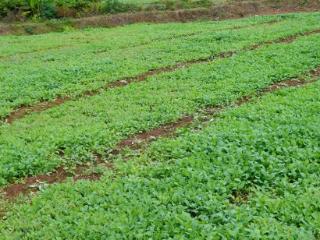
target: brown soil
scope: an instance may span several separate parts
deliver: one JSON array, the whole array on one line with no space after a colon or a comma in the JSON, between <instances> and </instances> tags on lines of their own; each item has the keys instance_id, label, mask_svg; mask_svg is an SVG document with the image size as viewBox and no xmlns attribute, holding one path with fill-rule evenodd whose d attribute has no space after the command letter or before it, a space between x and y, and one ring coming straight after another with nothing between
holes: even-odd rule
<instances>
[{"instance_id":1,"label":"brown soil","mask_svg":"<svg viewBox=\"0 0 320 240\"><path fill-rule=\"evenodd\" d=\"M42 184L49 184L61 182L65 180L69 175L62 167L61 167L56 170L54 174L42 175L26 178L23 183L18 183L7 186L4 190L5 193L7 197L11 199L16 197L20 194L28 194L32 192L38 192Z\"/></svg>"},{"instance_id":2,"label":"brown soil","mask_svg":"<svg viewBox=\"0 0 320 240\"><path fill-rule=\"evenodd\" d=\"M178 63L174 65L159 68L150 70L135 77L130 77L115 81L108 84L99 89L93 90L89 90L84 92L79 96L71 98L72 97L61 97L56 99L52 101L47 101L38 103L32 106L23 106L18 108L14 111L9 114L9 116L4 119L4 122L11 124L15 121L21 119L27 115L33 113L38 113L63 104L68 101L72 100L76 100L82 97L88 97L96 95L100 93L104 90L121 87L125 86L131 83L144 81L149 77L164 73L172 72L178 69L184 68L190 66L194 64L204 63L212 61L212 60L230 57L238 52L234 52L231 51L227 52L223 52L215 56L211 56L207 58L202 58ZM247 50L253 50L257 49L266 45L277 43L289 43L301 36L305 36L313 34L320 33L320 29L311 31L300 34L296 34L288 37L273 41L268 41L250 46L243 49L240 51Z\"/></svg>"},{"instance_id":3,"label":"brown soil","mask_svg":"<svg viewBox=\"0 0 320 240\"><path fill-rule=\"evenodd\" d=\"M176 129L180 128L185 127L193 122L193 116L186 116L181 118L175 122L166 124L163 125L158 128L138 134L135 135L130 138L124 140L120 142L117 146L111 153L114 154L119 154L122 150L126 148L135 149L139 149L141 145L156 139L160 137L164 137L169 136L174 133Z\"/></svg>"},{"instance_id":4,"label":"brown soil","mask_svg":"<svg viewBox=\"0 0 320 240\"><path fill-rule=\"evenodd\" d=\"M98 164L108 168L112 169L112 163L107 163L102 161L100 156L96 154L96 160L94 164L89 165L87 164L77 165L75 169L71 172L66 171L63 167L60 167L52 173L35 176L26 178L22 183L15 183L7 186L3 190L7 199L14 199L21 194L25 195L39 191L41 188L54 183L60 183L64 181L70 177L75 181L82 180L89 180L94 181L100 179L101 175L102 174L94 172L90 173L87 173L87 170L94 166L98 165Z\"/></svg>"},{"instance_id":5,"label":"brown soil","mask_svg":"<svg viewBox=\"0 0 320 240\"><path fill-rule=\"evenodd\" d=\"M99 16L76 19L64 24L75 28L100 27L112 27L135 23L147 22L152 23L181 22L193 21L201 19L212 20L217 20L235 18L240 18L253 15L272 14L295 12L303 12L318 11L320 8L320 2L316 0L300 1L302 0L284 0L280 1L268 0L262 0L258 1L236 1L222 5L214 6L211 8L191 9L171 11L150 11ZM0 34L38 34L53 31L61 31L65 27L57 24L50 23L40 23L36 24L32 23L17 24L4 24L0 25Z\"/></svg>"},{"instance_id":6,"label":"brown soil","mask_svg":"<svg viewBox=\"0 0 320 240\"><path fill-rule=\"evenodd\" d=\"M101 175L98 173L85 174L89 167L93 167L86 164L76 166L74 174L70 174L61 167L51 174L35 176L26 178L22 183L11 184L5 187L2 191L5 195L6 199L13 200L21 194L27 194L39 191L43 185L63 182L68 177L72 177L75 182L81 179L92 180L92 181L99 180ZM114 155L120 154L122 150L127 148L134 149L139 149L144 145L161 137L166 137L174 134L178 128L186 127L193 123L194 117L192 116L185 116L174 122L165 124L159 127L146 132L134 135L120 142L111 153ZM202 123L206 122L215 115L224 109L231 106L240 106L252 100L256 96L262 96L266 94L283 88L303 86L316 81L320 75L320 66L306 75L309 77L285 80L271 85L261 90L255 94L243 97L237 100L233 103L227 106L218 106L208 107L200 111L204 116L202 119ZM112 164L103 162L100 155L96 154L96 165L102 165L111 169L113 168Z\"/></svg>"},{"instance_id":7,"label":"brown soil","mask_svg":"<svg viewBox=\"0 0 320 240\"><path fill-rule=\"evenodd\" d=\"M19 108L15 111L10 114L4 121L10 124L12 123L16 120L20 119L27 115L31 113L40 112L62 104L66 101L70 99L71 98L65 97L63 98L58 98L53 101L51 101L41 102L35 105L31 106L23 106Z\"/></svg>"}]
</instances>

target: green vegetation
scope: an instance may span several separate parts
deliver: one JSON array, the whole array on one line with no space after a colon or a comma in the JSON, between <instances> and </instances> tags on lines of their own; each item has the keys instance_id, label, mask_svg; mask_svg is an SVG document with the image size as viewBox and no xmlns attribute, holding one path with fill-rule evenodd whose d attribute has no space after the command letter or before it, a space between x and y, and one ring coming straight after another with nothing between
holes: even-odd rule
<instances>
[{"instance_id":1,"label":"green vegetation","mask_svg":"<svg viewBox=\"0 0 320 240\"><path fill-rule=\"evenodd\" d=\"M251 52L245 52L233 57L216 61L212 63L195 65L189 68L151 78L144 82L133 84L123 88L112 89L96 96L66 103L61 106L39 114L35 114L19 121L12 125L2 125L0 133L0 175L1 183L5 184L7 180L49 171L62 164L72 164L94 159L92 153L97 152L103 154L110 151L120 140L132 134L155 127L163 123L175 120L184 115L193 113L198 109L206 106L226 103L244 95L249 94L270 84L287 78L296 76L320 65L320 34L312 36L304 37L290 44L276 44ZM64 153L62 158L60 152Z\"/></svg>"},{"instance_id":2,"label":"green vegetation","mask_svg":"<svg viewBox=\"0 0 320 240\"><path fill-rule=\"evenodd\" d=\"M77 17L93 16L105 14L124 13L129 13L143 11L147 12L152 11L176 10L183 9L212 9L212 12L219 11L223 11L230 6L236 15L241 16L241 13L248 11L249 14L255 14L257 10L256 8L265 7L270 10L280 8L286 10L292 7L308 7L305 9L317 9L320 3L316 0L255 0L251 1L239 0L0 0L0 19L11 22L31 20L34 22L38 22L49 19L69 19Z\"/></svg>"},{"instance_id":3,"label":"green vegetation","mask_svg":"<svg viewBox=\"0 0 320 240\"><path fill-rule=\"evenodd\" d=\"M319 187L320 172L319 157L320 116L319 112L320 92L320 84L318 82L303 89L281 91L275 94L265 97L259 102L226 112L217 120L200 132L187 132L177 139L158 141L142 155L125 164L120 160L116 174L109 173L99 182L82 181L75 184L70 182L52 187L33 199L31 204L23 204L14 208L6 221L0 223L0 229L3 239L37 239L41 238L76 239L96 239L102 237L106 239L271 239L318 239L320 234Z\"/></svg>"},{"instance_id":4,"label":"green vegetation","mask_svg":"<svg viewBox=\"0 0 320 240\"><path fill-rule=\"evenodd\" d=\"M226 2L223 0L147 0L73 0L0 0L0 17L5 18L17 19L36 18L41 18L48 19L66 17L76 17L97 14L115 13L148 10L169 10L185 8L206 7L216 4Z\"/></svg>"},{"instance_id":5,"label":"green vegetation","mask_svg":"<svg viewBox=\"0 0 320 240\"><path fill-rule=\"evenodd\" d=\"M6 192L5 187L28 176L49 173L62 166L72 171L77 164L88 164L88 171L104 173L98 181L80 180L76 182L72 180L48 186L45 182L40 182L41 190L36 196L22 197L16 202L8 202L0 196L0 235L1 240L26 239L228 239L320 239L320 140L320 80L308 85L278 90L260 97L256 94L272 84L295 78L308 81L312 70L320 69L320 13L308 13L261 17L215 22L176 23L151 25L141 24L111 29L96 29L31 36L12 36L0 37L0 115L2 119L21 106L30 105L64 96L73 97L60 105L41 112L33 112L9 124L2 121L0 128L0 192ZM126 150L115 156L112 152L120 142L134 135L177 120L184 116L194 116L192 127L179 129L175 136L159 139L139 150ZM200 59L208 59L208 61L160 72L141 81L116 88L103 89L106 84L128 77L134 77L152 70ZM207 107L224 107L222 112L204 124L198 121ZM112 164L112 168L96 167L98 159ZM238 100L253 95L252 101L237 105ZM101 89L91 96L84 96L83 92ZM216 57L223 52L236 52L223 58Z\"/></svg>"},{"instance_id":6,"label":"green vegetation","mask_svg":"<svg viewBox=\"0 0 320 240\"><path fill-rule=\"evenodd\" d=\"M138 6L136 5L116 0L48 0L0 0L0 16L4 17L17 19L34 18L45 18L47 19L63 17L74 17L83 15L94 14L125 12L132 10L138 10Z\"/></svg>"},{"instance_id":7,"label":"green vegetation","mask_svg":"<svg viewBox=\"0 0 320 240\"><path fill-rule=\"evenodd\" d=\"M113 29L97 29L86 31L67 33L56 33L37 36L19 37L5 37L0 40L3 57L0 61L0 117L4 117L21 105L28 105L45 100L51 100L59 96L72 96L79 95L87 90L98 89L107 83L127 77L136 76L149 70L172 65L178 62L202 58L209 58L225 51L236 51L252 45L320 28L320 14L298 14L278 16L250 18L246 20L226 21L219 24L210 22L198 23L160 25L155 27L143 24ZM230 29L232 25L242 27L238 29ZM31 42L26 48L25 41ZM32 53L20 54L28 51Z\"/></svg>"},{"instance_id":8,"label":"green vegetation","mask_svg":"<svg viewBox=\"0 0 320 240\"><path fill-rule=\"evenodd\" d=\"M148 24L137 24L109 29L105 28L91 28L79 31L72 31L60 33L52 33L33 36L2 36L0 39L1 43L0 47L1 53L0 57L3 58L19 54L33 53L37 54L38 51L55 50L59 47L64 47L68 49L72 47L74 48L79 47L80 49L89 48L91 44L100 44L95 47L99 47L103 50L110 50L149 44L154 41L169 40L176 37L186 37L196 35L203 33L212 33L223 30L231 30L235 28L249 27L258 24L263 24L275 21L277 22L289 18L304 18L306 22L312 15L305 16L305 14L291 14L289 15L282 15L259 17L253 17L240 20L236 19L217 22L213 21L208 21L184 23ZM28 40L28 46L24 43ZM318 14L313 15L316 19ZM52 53L50 51L46 54Z\"/></svg>"}]
</instances>

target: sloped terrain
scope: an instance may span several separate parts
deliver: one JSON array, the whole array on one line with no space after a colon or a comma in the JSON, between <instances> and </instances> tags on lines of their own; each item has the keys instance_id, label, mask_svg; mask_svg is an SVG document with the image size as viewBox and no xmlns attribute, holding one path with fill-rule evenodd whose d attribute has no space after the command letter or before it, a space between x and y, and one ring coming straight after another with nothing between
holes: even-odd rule
<instances>
[{"instance_id":1,"label":"sloped terrain","mask_svg":"<svg viewBox=\"0 0 320 240\"><path fill-rule=\"evenodd\" d=\"M65 33L53 33L35 36L1 36L0 114L2 119L0 127L0 178L3 218L0 224L0 232L3 239L226 239L319 239L319 206L320 115L320 13L296 13L212 22L176 23L152 25L142 24L110 29L94 29Z\"/></svg>"}]
</instances>

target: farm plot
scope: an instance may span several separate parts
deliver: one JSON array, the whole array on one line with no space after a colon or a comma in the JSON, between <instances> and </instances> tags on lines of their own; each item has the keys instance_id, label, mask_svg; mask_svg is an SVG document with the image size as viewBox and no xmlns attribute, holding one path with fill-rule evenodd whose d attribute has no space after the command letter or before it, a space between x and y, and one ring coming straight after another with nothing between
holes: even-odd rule
<instances>
[{"instance_id":1,"label":"farm plot","mask_svg":"<svg viewBox=\"0 0 320 240\"><path fill-rule=\"evenodd\" d=\"M156 24L136 24L128 26L113 28L109 29L103 28L97 28L87 29L80 31L74 31L59 33L52 33L33 36L4 36L0 38L1 44L0 48L1 52L1 58L8 57L18 54L29 54L40 51L52 50L52 49L61 47L70 48L70 47L77 48L83 48L82 44L88 47L98 44L104 50L130 47L142 44L150 43L153 41L166 40L174 37L178 37L191 34L196 34L203 31L217 31L227 29L246 27L251 25L267 23L271 21L280 21L284 18L291 17L291 15L285 16L276 16L256 17L248 18L240 20L231 20L220 22L213 22L209 21L205 22L176 23ZM28 46L24 43L28 41Z\"/></svg>"},{"instance_id":2,"label":"farm plot","mask_svg":"<svg viewBox=\"0 0 320 240\"><path fill-rule=\"evenodd\" d=\"M317 82L304 88L284 90L269 95L237 109L227 111L199 132L185 131L179 138L159 140L137 157L133 157L129 163L120 158L113 164L117 171L109 172L98 182L82 181L75 183L70 182L52 187L33 199L31 204L21 204L12 209L6 220L0 223L0 231L4 239L37 239L41 238L84 239L96 239L102 237L120 239L126 238L153 239L175 238L198 239L240 238L251 239L263 238L280 239L316 239L319 235L319 179L320 175L319 154L320 84Z\"/></svg>"},{"instance_id":3,"label":"farm plot","mask_svg":"<svg viewBox=\"0 0 320 240\"><path fill-rule=\"evenodd\" d=\"M8 58L0 59L0 68L1 72L0 91L1 102L0 109L0 115L3 119L15 110L21 106L31 105L39 101L52 100L58 97L78 96L90 90L102 89L107 83L132 77L157 69L175 65L179 63L200 60L213 59L224 52L239 51L244 48L264 42L319 29L320 14L298 14L279 17L270 17L268 24L265 16L258 20L245 20L246 24L237 24L243 28L230 29L230 23L225 23L227 30L217 30L208 23L204 23L204 29L194 35L170 38L162 41L152 41L136 46L123 48L123 41L113 49L110 41L103 47L104 42L88 44L81 44L77 47L54 49L21 55L17 54ZM139 33L136 42L140 44ZM202 27L198 22L198 29ZM125 41L131 41L129 37ZM193 25L190 29L195 30Z\"/></svg>"},{"instance_id":4,"label":"farm plot","mask_svg":"<svg viewBox=\"0 0 320 240\"><path fill-rule=\"evenodd\" d=\"M172 238L203 239L236 238L316 239L320 237L319 212L320 96L320 13L251 18L213 23L205 22L182 24L156 25L154 36L147 24L104 31L102 39L98 39L98 30L66 33L65 39L73 39L70 44L45 43L45 37L59 39L59 33L32 37L34 49L29 52L23 46L20 37L6 37L0 41L15 41L15 50L5 53L0 61L0 69L4 69L0 82L0 115L4 118L27 105L31 105L30 112L0 125L0 188L4 195L0 202L0 212L5 209L4 217L0 223L0 233L3 239L99 239L103 237L110 239L168 239ZM75 178L49 186L44 182L34 182L35 187L42 190L28 200L22 196L22 202L8 202L7 189L62 167L72 176L78 165L99 177L91 181ZM173 130L180 128L172 138L157 139L149 146L145 145L137 150L127 149L116 154L117 147L129 139L158 130L165 126L174 126ZM138 33L129 44L122 38L126 28L133 34L147 28L151 34ZM89 45L79 38L86 33L95 40ZM186 118L192 126L183 129L179 122ZM120 40L112 46L112 40L107 40L109 34ZM59 104L49 105L56 98L62 100ZM38 101L48 105L38 110ZM173 29L180 25L185 27L176 33ZM36 37L43 46L36 47Z\"/></svg>"},{"instance_id":5,"label":"farm plot","mask_svg":"<svg viewBox=\"0 0 320 240\"><path fill-rule=\"evenodd\" d=\"M281 43L266 46L256 50L241 53L235 56L204 64L199 64L170 73L162 74L148 79L144 82L129 85L125 87L113 89L95 96L68 102L60 106L41 113L32 115L20 120L11 125L1 125L0 140L1 144L0 155L0 173L1 185L20 177L51 171L61 164L65 165L94 160L94 153L104 155L110 152L119 141L133 134L153 128L167 122L174 121L186 115L193 114L201 108L224 104L263 88L275 82L298 76L315 68L320 65L320 34L301 37L291 43Z\"/></svg>"}]
</instances>

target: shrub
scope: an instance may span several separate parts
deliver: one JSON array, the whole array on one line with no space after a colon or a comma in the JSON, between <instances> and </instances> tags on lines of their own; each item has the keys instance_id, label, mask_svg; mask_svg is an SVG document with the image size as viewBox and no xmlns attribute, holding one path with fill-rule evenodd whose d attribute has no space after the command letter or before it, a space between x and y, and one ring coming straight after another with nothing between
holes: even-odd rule
<instances>
[{"instance_id":1,"label":"shrub","mask_svg":"<svg viewBox=\"0 0 320 240\"><path fill-rule=\"evenodd\" d=\"M0 0L0 17L6 17L11 15L15 16L15 19L20 19L21 17L44 18L48 19L60 17L72 17L90 14L105 13L116 13L130 11L134 11L139 10L138 5L126 3L122 2L118 0Z\"/></svg>"},{"instance_id":2,"label":"shrub","mask_svg":"<svg viewBox=\"0 0 320 240\"><path fill-rule=\"evenodd\" d=\"M102 3L102 11L105 13L117 13L121 12L134 11L138 10L138 8L136 5L132 4L124 3L117 0L104 0Z\"/></svg>"},{"instance_id":3,"label":"shrub","mask_svg":"<svg viewBox=\"0 0 320 240\"><path fill-rule=\"evenodd\" d=\"M1 17L5 17L9 15L15 14L16 18L27 17L33 17L52 18L56 17L56 9L53 0L0 0L0 15Z\"/></svg>"},{"instance_id":4,"label":"shrub","mask_svg":"<svg viewBox=\"0 0 320 240\"><path fill-rule=\"evenodd\" d=\"M0 0L0 16L4 17L5 16L9 13L7 12L16 12L25 5L25 1L23 0Z\"/></svg>"}]
</instances>

